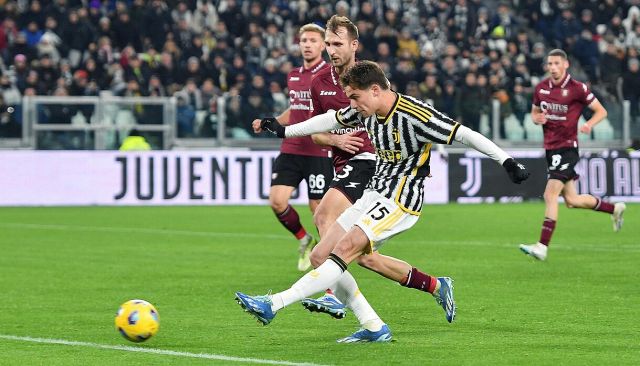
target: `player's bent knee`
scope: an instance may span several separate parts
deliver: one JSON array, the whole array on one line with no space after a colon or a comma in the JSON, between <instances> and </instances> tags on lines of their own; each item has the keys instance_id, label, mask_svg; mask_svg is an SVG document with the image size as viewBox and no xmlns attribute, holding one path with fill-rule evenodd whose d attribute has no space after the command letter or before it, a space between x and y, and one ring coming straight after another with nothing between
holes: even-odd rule
<instances>
[{"instance_id":1,"label":"player's bent knee","mask_svg":"<svg viewBox=\"0 0 640 366\"><path fill-rule=\"evenodd\" d=\"M316 209L313 216L314 224L318 229L319 232L322 233L327 229L329 225L328 224L327 216L325 211L321 209Z\"/></svg>"},{"instance_id":2,"label":"player's bent knee","mask_svg":"<svg viewBox=\"0 0 640 366\"><path fill-rule=\"evenodd\" d=\"M343 238L338 242L336 246L332 252L337 255L341 258L348 263L359 257L362 252L364 248L357 241L350 238Z\"/></svg>"},{"instance_id":3,"label":"player's bent knee","mask_svg":"<svg viewBox=\"0 0 640 366\"><path fill-rule=\"evenodd\" d=\"M321 252L321 250L317 250L316 251L317 247L311 252L310 257L310 261L313 267L316 268L322 264L327 258L329 254Z\"/></svg>"},{"instance_id":4,"label":"player's bent knee","mask_svg":"<svg viewBox=\"0 0 640 366\"><path fill-rule=\"evenodd\" d=\"M285 201L277 200L270 200L270 205L272 209L276 214L280 214L284 212L287 208L289 204L288 205L288 201L284 200Z\"/></svg>"}]
</instances>

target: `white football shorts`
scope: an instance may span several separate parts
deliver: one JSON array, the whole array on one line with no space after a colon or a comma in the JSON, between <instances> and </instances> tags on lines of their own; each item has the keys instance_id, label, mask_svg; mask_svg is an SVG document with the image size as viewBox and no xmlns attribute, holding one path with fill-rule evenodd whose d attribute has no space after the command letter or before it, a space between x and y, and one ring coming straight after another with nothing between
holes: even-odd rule
<instances>
[{"instance_id":1,"label":"white football shorts","mask_svg":"<svg viewBox=\"0 0 640 366\"><path fill-rule=\"evenodd\" d=\"M360 227L365 233L370 241L371 247L369 252L378 250L386 240L412 227L417 221L419 217L408 213L400 208L398 204L391 199L385 197L376 191L367 189L361 198L356 201L353 205L342 213L337 220L338 224L346 231L349 231L354 225Z\"/></svg>"}]
</instances>

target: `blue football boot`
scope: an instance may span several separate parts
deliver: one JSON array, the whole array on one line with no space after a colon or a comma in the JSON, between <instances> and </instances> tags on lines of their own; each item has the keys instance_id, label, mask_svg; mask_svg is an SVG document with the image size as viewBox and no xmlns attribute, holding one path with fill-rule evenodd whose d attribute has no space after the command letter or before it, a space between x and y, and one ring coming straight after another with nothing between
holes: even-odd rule
<instances>
[{"instance_id":1,"label":"blue football boot","mask_svg":"<svg viewBox=\"0 0 640 366\"><path fill-rule=\"evenodd\" d=\"M357 331L351 335L337 340L338 343L349 343L372 342L390 342L392 338L391 332L388 326L385 323L379 331L372 331L365 329L361 329Z\"/></svg>"},{"instance_id":2,"label":"blue football boot","mask_svg":"<svg viewBox=\"0 0 640 366\"><path fill-rule=\"evenodd\" d=\"M440 288L437 292L433 294L437 303L443 308L446 314L446 320L450 323L454 320L456 313L456 306L453 294L453 280L448 277L438 277L437 280L440 284Z\"/></svg>"},{"instance_id":3,"label":"blue football boot","mask_svg":"<svg viewBox=\"0 0 640 366\"><path fill-rule=\"evenodd\" d=\"M271 299L268 295L256 296L250 296L237 291L236 294L235 299L242 308L247 312L256 317L256 319L264 325L269 324L274 318L276 314L271 308L272 303Z\"/></svg>"},{"instance_id":4,"label":"blue football boot","mask_svg":"<svg viewBox=\"0 0 640 366\"><path fill-rule=\"evenodd\" d=\"M312 312L319 312L328 314L333 317L337 319L343 319L346 315L346 310L345 305L338 300L334 295L326 294L318 299L306 298L301 301L303 307Z\"/></svg>"}]
</instances>

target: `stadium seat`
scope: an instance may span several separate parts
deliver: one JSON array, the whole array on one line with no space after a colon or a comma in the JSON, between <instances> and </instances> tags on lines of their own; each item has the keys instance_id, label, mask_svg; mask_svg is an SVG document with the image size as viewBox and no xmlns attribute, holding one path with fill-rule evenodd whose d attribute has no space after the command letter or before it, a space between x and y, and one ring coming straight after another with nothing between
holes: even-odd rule
<instances>
[{"instance_id":1,"label":"stadium seat","mask_svg":"<svg viewBox=\"0 0 640 366\"><path fill-rule=\"evenodd\" d=\"M524 130L519 121L515 116L516 115L511 114L503 120L506 138L511 141L522 141L524 138Z\"/></svg>"},{"instance_id":2,"label":"stadium seat","mask_svg":"<svg viewBox=\"0 0 640 366\"><path fill-rule=\"evenodd\" d=\"M197 110L195 113L194 130L198 135L198 131L201 131L202 126L206 117L208 113L206 110Z\"/></svg>"},{"instance_id":3,"label":"stadium seat","mask_svg":"<svg viewBox=\"0 0 640 366\"><path fill-rule=\"evenodd\" d=\"M115 124L117 128L120 141L118 141L118 146L122 141L127 135L132 126L136 124L136 120L134 115L132 111L127 109L121 109L116 112L115 117Z\"/></svg>"},{"instance_id":4,"label":"stadium seat","mask_svg":"<svg viewBox=\"0 0 640 366\"><path fill-rule=\"evenodd\" d=\"M71 124L74 125L83 125L87 123L85 116L79 111L71 118Z\"/></svg>"},{"instance_id":5,"label":"stadium seat","mask_svg":"<svg viewBox=\"0 0 640 366\"><path fill-rule=\"evenodd\" d=\"M538 142L543 141L543 130L541 126L535 124L533 121L530 113L527 113L524 118L523 125L524 125L524 129L526 133L526 137L528 141L533 141Z\"/></svg>"}]
</instances>

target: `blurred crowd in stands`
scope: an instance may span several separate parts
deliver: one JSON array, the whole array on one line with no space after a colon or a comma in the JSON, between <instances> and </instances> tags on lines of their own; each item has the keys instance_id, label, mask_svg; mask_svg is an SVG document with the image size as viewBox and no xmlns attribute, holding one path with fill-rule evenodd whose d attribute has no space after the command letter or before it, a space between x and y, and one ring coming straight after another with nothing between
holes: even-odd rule
<instances>
[{"instance_id":1,"label":"blurred crowd in stands","mask_svg":"<svg viewBox=\"0 0 640 366\"><path fill-rule=\"evenodd\" d=\"M501 117L513 115L521 122L530 110L532 86L544 76L543 62L546 52L556 47L565 49L571 56L573 77L589 82L601 100L619 103L623 99L631 100L633 117L639 115L640 74L638 51L640 47L640 0L508 0L365 0L349 1L309 0L288 1L196 0L167 1L161 0L0 0L0 135L15 134L20 123L19 108L21 97L26 95L95 96L104 93L120 96L177 96L179 133L180 137L211 137L217 135L218 97L225 97L224 110L227 117L226 137L249 138L251 119L272 115L287 107L286 75L294 67L301 65L301 56L297 46L297 27L312 21L322 25L334 14L346 15L356 23L360 32L359 58L377 61L388 74L395 90L432 101L434 106L473 128L479 129L480 116L489 114L491 99L501 102ZM158 123L158 110L136 110L137 123ZM48 111L43 118L58 122L63 118Z\"/></svg>"}]
</instances>

